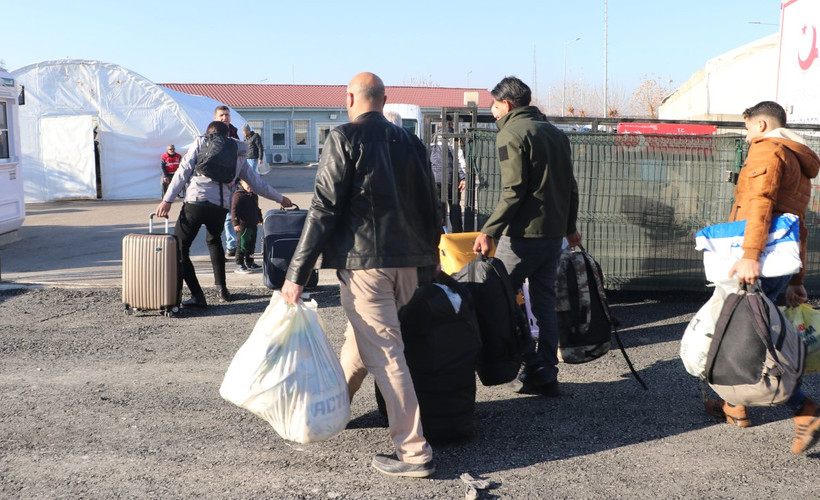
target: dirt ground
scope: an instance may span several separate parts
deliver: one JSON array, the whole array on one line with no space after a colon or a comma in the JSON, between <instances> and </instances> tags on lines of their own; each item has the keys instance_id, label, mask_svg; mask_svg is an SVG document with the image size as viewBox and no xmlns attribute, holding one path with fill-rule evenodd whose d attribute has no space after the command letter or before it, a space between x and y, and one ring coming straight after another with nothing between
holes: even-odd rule
<instances>
[{"instance_id":1,"label":"dirt ground","mask_svg":"<svg viewBox=\"0 0 820 500\"><path fill-rule=\"evenodd\" d=\"M267 304L271 292L260 287L235 289L236 301L211 307L170 319L151 312L126 316L121 308L119 287L20 289L0 292L0 498L218 498L325 499L462 499L466 490L458 475L468 470L502 484L491 498L527 499L540 498L598 499L603 498L763 498L815 499L820 497L820 447L806 456L792 456L789 450L794 426L785 407L752 409L753 427L741 429L720 423L703 413L698 382L686 373L678 357L679 340L686 324L707 296L646 297L624 294L610 296L630 357L650 388L646 392L632 379L617 349L590 364L561 366L562 397L554 399L515 395L503 387L478 387L475 438L469 442L433 447L438 472L427 480L383 476L369 466L374 454L392 452L384 420L379 414L369 380L352 403L352 419L346 431L325 442L297 446L282 440L266 422L221 399L217 392L226 368ZM336 286L326 285L314 292L333 347L340 350L344 323ZM820 395L818 375L809 375L804 384L809 394Z\"/></svg>"}]
</instances>

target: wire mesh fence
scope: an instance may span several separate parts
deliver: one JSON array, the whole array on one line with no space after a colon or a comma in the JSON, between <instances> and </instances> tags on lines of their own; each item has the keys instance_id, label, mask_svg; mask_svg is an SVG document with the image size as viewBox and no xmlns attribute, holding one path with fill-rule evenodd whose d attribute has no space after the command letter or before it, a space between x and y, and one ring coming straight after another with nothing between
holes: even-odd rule
<instances>
[{"instance_id":1,"label":"wire mesh fence","mask_svg":"<svg viewBox=\"0 0 820 500\"><path fill-rule=\"evenodd\" d=\"M736 174L741 168L747 149L742 136L737 134L694 136L570 133L575 176L578 183L580 199L578 226L585 248L602 264L607 288L630 290L704 290L706 285L701 253L694 249L696 232L706 226L726 221L733 201ZM501 178L495 151L495 131L475 130L467 132L466 153L473 176L469 176L465 196L465 213L472 219L465 221L465 230L480 229L497 204L501 190ZM820 179L815 179L806 221L810 233L806 285L810 293L820 293L820 211ZM816 151L820 149L820 138L807 136L807 144Z\"/></svg>"}]
</instances>

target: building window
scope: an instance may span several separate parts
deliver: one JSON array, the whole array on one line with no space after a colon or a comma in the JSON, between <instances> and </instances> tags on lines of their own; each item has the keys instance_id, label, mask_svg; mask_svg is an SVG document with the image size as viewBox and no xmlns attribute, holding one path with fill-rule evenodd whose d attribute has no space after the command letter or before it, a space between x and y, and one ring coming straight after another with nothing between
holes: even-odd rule
<instances>
[{"instance_id":1,"label":"building window","mask_svg":"<svg viewBox=\"0 0 820 500\"><path fill-rule=\"evenodd\" d=\"M339 124L320 124L317 126L318 142L318 153L320 157L325 143L332 129L336 128Z\"/></svg>"},{"instance_id":2,"label":"building window","mask_svg":"<svg viewBox=\"0 0 820 500\"><path fill-rule=\"evenodd\" d=\"M287 120L271 120L271 147L277 147L282 148L287 147Z\"/></svg>"},{"instance_id":3,"label":"building window","mask_svg":"<svg viewBox=\"0 0 820 500\"><path fill-rule=\"evenodd\" d=\"M247 123L251 130L257 133L261 138L265 138L264 125L264 120L247 120ZM264 143L263 146L267 146Z\"/></svg>"},{"instance_id":4,"label":"building window","mask_svg":"<svg viewBox=\"0 0 820 500\"><path fill-rule=\"evenodd\" d=\"M293 120L294 132L294 144L297 146L310 146L309 135L309 120Z\"/></svg>"},{"instance_id":5,"label":"building window","mask_svg":"<svg viewBox=\"0 0 820 500\"><path fill-rule=\"evenodd\" d=\"M0 159L10 159L9 136L7 110L7 102L0 102Z\"/></svg>"}]
</instances>

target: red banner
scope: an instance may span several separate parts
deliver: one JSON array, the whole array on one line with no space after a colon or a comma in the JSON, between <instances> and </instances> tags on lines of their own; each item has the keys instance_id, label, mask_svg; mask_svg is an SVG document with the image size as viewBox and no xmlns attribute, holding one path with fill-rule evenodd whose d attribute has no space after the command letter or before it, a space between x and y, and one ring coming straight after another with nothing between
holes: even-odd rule
<instances>
[{"instance_id":1,"label":"red banner","mask_svg":"<svg viewBox=\"0 0 820 500\"><path fill-rule=\"evenodd\" d=\"M618 123L616 131L620 134L652 134L675 135L710 135L715 134L717 130L717 126L713 125L687 124L649 123Z\"/></svg>"}]
</instances>

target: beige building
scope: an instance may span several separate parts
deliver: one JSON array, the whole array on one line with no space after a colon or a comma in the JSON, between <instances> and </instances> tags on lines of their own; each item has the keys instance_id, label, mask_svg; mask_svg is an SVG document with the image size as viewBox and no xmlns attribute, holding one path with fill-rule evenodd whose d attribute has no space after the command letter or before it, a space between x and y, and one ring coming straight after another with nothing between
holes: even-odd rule
<instances>
[{"instance_id":1,"label":"beige building","mask_svg":"<svg viewBox=\"0 0 820 500\"><path fill-rule=\"evenodd\" d=\"M705 66L664 100L659 110L659 119L670 120L742 121L742 111L755 103L765 100L777 101L778 60L779 52L779 34L776 33L732 50L707 61Z\"/></svg>"}]
</instances>

